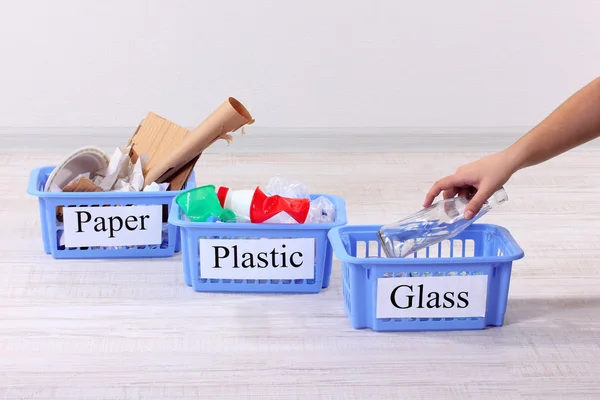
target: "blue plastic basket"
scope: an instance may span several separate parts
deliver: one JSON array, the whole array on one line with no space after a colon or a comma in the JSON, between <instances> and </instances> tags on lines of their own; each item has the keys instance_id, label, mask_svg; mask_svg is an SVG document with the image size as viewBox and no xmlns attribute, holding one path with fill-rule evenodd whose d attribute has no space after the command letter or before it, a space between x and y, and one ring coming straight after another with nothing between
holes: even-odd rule
<instances>
[{"instance_id":1,"label":"blue plastic basket","mask_svg":"<svg viewBox=\"0 0 600 400\"><path fill-rule=\"evenodd\" d=\"M31 172L27 192L32 195L38 197L44 251L57 259L94 259L117 258L139 258L170 257L181 250L180 236L178 227L168 224L167 217L173 198L184 190L196 187L194 171L181 191L145 192L44 192L45 183L54 168L52 165L35 169ZM57 215L57 207L87 207L134 206L136 205L163 205L162 243L150 245L75 247L66 247L60 243L64 230L62 222Z\"/></svg>"},{"instance_id":2,"label":"blue plastic basket","mask_svg":"<svg viewBox=\"0 0 600 400\"><path fill-rule=\"evenodd\" d=\"M265 293L317 293L329 286L333 254L333 250L327 236L328 231L333 228L347 223L345 202L342 198L331 195L323 195L333 202L336 208L336 219L334 223L328 224L271 224L235 223L191 222L186 220L179 205L174 201L169 216L169 223L180 227L181 231L184 278L186 284L198 292L242 292ZM298 238L313 238L315 245L314 279L206 279L201 276L200 265L200 239L295 239ZM318 198L321 194L313 194L310 199Z\"/></svg>"},{"instance_id":3,"label":"blue plastic basket","mask_svg":"<svg viewBox=\"0 0 600 400\"><path fill-rule=\"evenodd\" d=\"M336 256L342 263L343 294L346 312L354 329L370 328L375 331L418 331L483 329L489 326L502 326L506 309L513 261L521 259L525 254L506 229L495 225L473 224L459 235L406 258L385 258L377 238L377 231L381 226L345 226L332 229L328 234ZM418 316L423 310L415 310L415 304L425 307L426 302L413 297L412 304L407 301L407 297L394 298L399 307L411 306L410 310L398 311L398 315L389 314L387 302L389 292L391 301L393 291L382 290L379 301L386 313L378 317L378 287L388 287L415 279L415 285L410 285L416 297L425 290L417 290L416 284L424 282L433 282L432 277L451 277L452 282L458 282L457 277L465 277L478 280L481 288L485 289L485 282L479 279L487 277L487 293L478 306L484 314L462 315L453 309L453 303L446 303L452 311L438 311L445 316ZM433 312L437 312L435 298L431 302ZM408 293L408 286L401 286L402 293ZM437 278L438 284L450 281ZM383 279L405 278L387 282ZM430 297L419 297L426 300Z\"/></svg>"}]
</instances>

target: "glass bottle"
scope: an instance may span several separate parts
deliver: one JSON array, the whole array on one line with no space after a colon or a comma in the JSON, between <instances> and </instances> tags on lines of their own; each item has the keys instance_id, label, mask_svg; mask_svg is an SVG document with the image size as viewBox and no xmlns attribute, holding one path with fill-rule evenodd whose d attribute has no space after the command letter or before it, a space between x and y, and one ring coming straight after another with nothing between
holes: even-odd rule
<instances>
[{"instance_id":1,"label":"glass bottle","mask_svg":"<svg viewBox=\"0 0 600 400\"><path fill-rule=\"evenodd\" d=\"M465 209L472 196L460 196L440 201L408 217L396 222L385 225L379 229L378 234L379 241L385 253L388 258L403 258L430 246L451 238L457 235L492 209L506 202L508 198L504 188L500 188L489 198L475 217L468 221L464 216Z\"/></svg>"}]
</instances>

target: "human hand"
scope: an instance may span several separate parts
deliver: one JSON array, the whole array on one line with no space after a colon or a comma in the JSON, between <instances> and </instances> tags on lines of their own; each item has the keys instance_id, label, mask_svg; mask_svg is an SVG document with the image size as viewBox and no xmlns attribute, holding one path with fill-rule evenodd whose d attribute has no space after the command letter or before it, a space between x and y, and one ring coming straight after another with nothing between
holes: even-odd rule
<instances>
[{"instance_id":1,"label":"human hand","mask_svg":"<svg viewBox=\"0 0 600 400\"><path fill-rule=\"evenodd\" d=\"M430 206L438 195L443 192L443 199L449 199L457 195L462 196L472 196L465 210L465 219L471 219L478 213L485 202L499 189L509 180L516 170L509 158L506 154L501 152L486 157L466 165L459 167L455 173L437 181L431 188L425 197L424 207Z\"/></svg>"}]
</instances>

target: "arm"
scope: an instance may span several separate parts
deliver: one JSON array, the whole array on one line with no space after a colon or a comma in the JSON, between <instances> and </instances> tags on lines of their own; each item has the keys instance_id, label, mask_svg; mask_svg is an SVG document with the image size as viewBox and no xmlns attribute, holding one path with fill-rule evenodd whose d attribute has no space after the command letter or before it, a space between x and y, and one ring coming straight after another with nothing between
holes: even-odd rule
<instances>
[{"instance_id":1,"label":"arm","mask_svg":"<svg viewBox=\"0 0 600 400\"><path fill-rule=\"evenodd\" d=\"M600 78L597 78L577 92L560 106L537 126L526 135L504 151L512 161L514 171L544 162L556 156L594 139L600 136Z\"/></svg>"},{"instance_id":2,"label":"arm","mask_svg":"<svg viewBox=\"0 0 600 400\"><path fill-rule=\"evenodd\" d=\"M465 211L465 218L470 219L477 214L484 203L491 195L509 180L512 175L521 169L541 163L600 136L600 77L581 89L563 103L538 125L507 149L459 168L456 173L437 181L427 193L424 206L429 206L442 191L445 199L460 195L465 195L475 192Z\"/></svg>"}]
</instances>

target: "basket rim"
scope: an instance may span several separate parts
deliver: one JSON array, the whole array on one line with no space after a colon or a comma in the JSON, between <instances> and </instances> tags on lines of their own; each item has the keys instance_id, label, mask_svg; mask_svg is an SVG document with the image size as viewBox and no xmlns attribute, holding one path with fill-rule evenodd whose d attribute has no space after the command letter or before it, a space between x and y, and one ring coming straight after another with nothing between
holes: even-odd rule
<instances>
[{"instance_id":1,"label":"basket rim","mask_svg":"<svg viewBox=\"0 0 600 400\"><path fill-rule=\"evenodd\" d=\"M27 189L28 194L41 198L91 198L104 198L108 199L128 197L154 198L171 197L179 194L189 189L182 189L178 191L156 191L120 192L116 191L106 192L46 192L39 189L39 183L45 183L45 180L40 182L42 174L53 170L56 166L43 166L34 169L30 172L30 176ZM195 171L192 171L186 183L186 188L192 188L190 184L195 186Z\"/></svg>"},{"instance_id":2,"label":"basket rim","mask_svg":"<svg viewBox=\"0 0 600 400\"><path fill-rule=\"evenodd\" d=\"M342 241L342 234L349 231L362 232L375 232L384 225L381 224L373 225L347 225L333 228L328 232L328 236L333 248L334 254L340 261L359 265L372 267L377 265L394 266L413 266L436 265L440 267L446 265L449 267L460 264L502 263L515 261L523 258L525 255L523 250L512 236L508 229L502 226L494 224L474 223L468 227L465 231L470 232L478 230L493 231L507 241L513 252L500 256L460 257L418 258L409 257L403 258L394 258L378 257L362 258L350 255L347 251Z\"/></svg>"}]
</instances>

